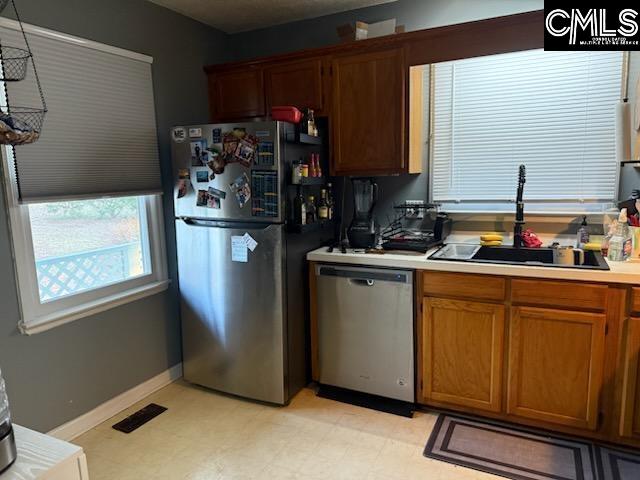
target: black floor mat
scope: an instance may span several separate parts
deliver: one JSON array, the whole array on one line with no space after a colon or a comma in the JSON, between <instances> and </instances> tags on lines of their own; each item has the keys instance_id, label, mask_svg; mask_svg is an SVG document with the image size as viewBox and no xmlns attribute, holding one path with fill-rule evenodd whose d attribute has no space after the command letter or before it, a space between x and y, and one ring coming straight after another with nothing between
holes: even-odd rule
<instances>
[{"instance_id":1,"label":"black floor mat","mask_svg":"<svg viewBox=\"0 0 640 480\"><path fill-rule=\"evenodd\" d=\"M586 440L485 419L446 414L440 414L424 451L424 456L430 458L515 480L564 480L640 480L640 456L638 452L609 449Z\"/></svg>"},{"instance_id":2,"label":"black floor mat","mask_svg":"<svg viewBox=\"0 0 640 480\"><path fill-rule=\"evenodd\" d=\"M167 408L153 403L150 404L121 421L111 427L117 430L126 433L130 433L167 410Z\"/></svg>"},{"instance_id":3,"label":"black floor mat","mask_svg":"<svg viewBox=\"0 0 640 480\"><path fill-rule=\"evenodd\" d=\"M416 407L414 403L407 402L350 390L326 385L320 385L317 394L320 397L351 404L408 418L412 418Z\"/></svg>"}]
</instances>

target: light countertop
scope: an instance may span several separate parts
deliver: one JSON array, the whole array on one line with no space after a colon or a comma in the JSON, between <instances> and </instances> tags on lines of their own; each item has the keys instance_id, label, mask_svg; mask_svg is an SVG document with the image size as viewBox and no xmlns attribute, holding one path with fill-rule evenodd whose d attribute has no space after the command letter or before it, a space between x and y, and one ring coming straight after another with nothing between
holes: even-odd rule
<instances>
[{"instance_id":1,"label":"light countertop","mask_svg":"<svg viewBox=\"0 0 640 480\"><path fill-rule=\"evenodd\" d=\"M308 261L367 266L399 268L449 272L499 275L548 279L583 281L607 283L632 284L640 285L640 263L622 262L608 262L610 267L609 271L518 265L496 264L435 260L429 260L428 256L437 249L430 250L427 254L406 252L402 252L379 254L369 254L356 250L348 249L346 254L341 253L338 248L329 254L326 247L322 247L306 254Z\"/></svg>"},{"instance_id":2,"label":"light countertop","mask_svg":"<svg viewBox=\"0 0 640 480\"><path fill-rule=\"evenodd\" d=\"M89 479L88 474L86 458L82 448L72 444L44 434L13 424L18 455L16 462L0 475L0 480L28 480L43 479L57 480Z\"/></svg>"}]
</instances>

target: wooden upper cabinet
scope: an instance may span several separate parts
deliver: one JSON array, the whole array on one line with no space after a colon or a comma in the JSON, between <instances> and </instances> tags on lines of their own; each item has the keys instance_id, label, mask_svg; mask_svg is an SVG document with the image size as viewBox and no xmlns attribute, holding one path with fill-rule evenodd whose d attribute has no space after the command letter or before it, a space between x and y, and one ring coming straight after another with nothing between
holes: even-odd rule
<instances>
[{"instance_id":1,"label":"wooden upper cabinet","mask_svg":"<svg viewBox=\"0 0 640 480\"><path fill-rule=\"evenodd\" d=\"M274 65L266 68L264 73L267 111L269 112L272 106L294 106L300 109L311 108L318 114L322 114L324 105L323 66L322 58L311 59Z\"/></svg>"},{"instance_id":2,"label":"wooden upper cabinet","mask_svg":"<svg viewBox=\"0 0 640 480\"><path fill-rule=\"evenodd\" d=\"M265 107L265 102L263 72L262 68L247 67L242 69L209 73L209 97L211 118L213 122L218 122L230 120L234 121L264 116L266 112Z\"/></svg>"},{"instance_id":3,"label":"wooden upper cabinet","mask_svg":"<svg viewBox=\"0 0 640 480\"><path fill-rule=\"evenodd\" d=\"M448 407L463 407L495 412L501 411L503 352L505 321L505 306L499 305L426 297L423 301L422 342L423 340L422 379L423 384L422 393L424 403Z\"/></svg>"},{"instance_id":4,"label":"wooden upper cabinet","mask_svg":"<svg viewBox=\"0 0 640 480\"><path fill-rule=\"evenodd\" d=\"M627 321L626 337L623 348L623 386L619 432L621 437L633 438L640 439L640 317L631 317Z\"/></svg>"},{"instance_id":5,"label":"wooden upper cabinet","mask_svg":"<svg viewBox=\"0 0 640 480\"><path fill-rule=\"evenodd\" d=\"M593 430L597 428L599 395L603 384L603 373L606 318L604 314L567 311L529 307L513 307L510 324L508 397L507 414L574 427Z\"/></svg>"},{"instance_id":6,"label":"wooden upper cabinet","mask_svg":"<svg viewBox=\"0 0 640 480\"><path fill-rule=\"evenodd\" d=\"M406 118L406 68L402 49L391 49L380 51L354 54L334 57L332 61L332 110L331 114L332 150L331 174L336 175L380 175L406 173L405 145L407 138L405 126Z\"/></svg>"}]
</instances>

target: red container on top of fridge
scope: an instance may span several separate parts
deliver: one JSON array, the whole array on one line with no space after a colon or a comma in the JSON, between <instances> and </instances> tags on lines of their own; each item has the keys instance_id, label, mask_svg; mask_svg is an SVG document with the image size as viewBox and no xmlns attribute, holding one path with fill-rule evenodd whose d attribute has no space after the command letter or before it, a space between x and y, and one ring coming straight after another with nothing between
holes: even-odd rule
<instances>
[{"instance_id":1,"label":"red container on top of fridge","mask_svg":"<svg viewBox=\"0 0 640 480\"><path fill-rule=\"evenodd\" d=\"M271 116L273 120L279 121L283 121L292 123L296 124L300 122L302 118L302 112L293 106L274 106L271 110Z\"/></svg>"}]
</instances>

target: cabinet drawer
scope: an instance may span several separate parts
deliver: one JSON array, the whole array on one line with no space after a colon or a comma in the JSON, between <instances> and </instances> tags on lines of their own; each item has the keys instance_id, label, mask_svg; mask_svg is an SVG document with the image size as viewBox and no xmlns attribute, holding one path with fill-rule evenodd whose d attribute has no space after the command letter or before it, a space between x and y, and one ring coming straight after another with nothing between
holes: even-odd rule
<instances>
[{"instance_id":1,"label":"cabinet drawer","mask_svg":"<svg viewBox=\"0 0 640 480\"><path fill-rule=\"evenodd\" d=\"M632 311L636 313L640 313L640 288L633 288L632 291Z\"/></svg>"},{"instance_id":2,"label":"cabinet drawer","mask_svg":"<svg viewBox=\"0 0 640 480\"><path fill-rule=\"evenodd\" d=\"M522 304L555 307L562 307L581 310L591 310L604 311L606 306L608 286L583 283L514 279L512 283L512 303L517 304Z\"/></svg>"},{"instance_id":3,"label":"cabinet drawer","mask_svg":"<svg viewBox=\"0 0 640 480\"><path fill-rule=\"evenodd\" d=\"M423 272L423 278L424 294L434 296L461 298L468 298L476 300L484 300L503 301L505 297L506 285L506 280L500 277L480 275L476 275L442 272Z\"/></svg>"}]
</instances>

